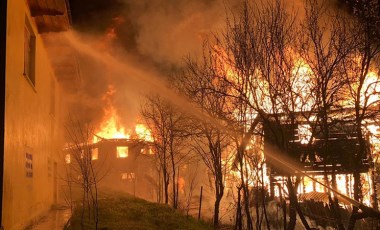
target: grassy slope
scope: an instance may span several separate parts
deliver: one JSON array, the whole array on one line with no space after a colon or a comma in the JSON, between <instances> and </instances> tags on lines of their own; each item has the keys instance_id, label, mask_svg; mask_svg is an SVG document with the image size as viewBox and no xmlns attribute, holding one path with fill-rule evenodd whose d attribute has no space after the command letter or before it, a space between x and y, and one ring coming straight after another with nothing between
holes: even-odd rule
<instances>
[{"instance_id":1,"label":"grassy slope","mask_svg":"<svg viewBox=\"0 0 380 230\"><path fill-rule=\"evenodd\" d=\"M174 210L166 205L153 203L123 194L114 194L111 196L109 194L99 200L99 229L109 230L126 229L156 230L157 229L188 229L195 230L212 229L212 227L202 222L197 221L191 217L187 217ZM72 220L68 229L73 230L81 229L80 222L80 214L79 210L75 210ZM86 222L85 229L95 229L93 225Z\"/></svg>"}]
</instances>

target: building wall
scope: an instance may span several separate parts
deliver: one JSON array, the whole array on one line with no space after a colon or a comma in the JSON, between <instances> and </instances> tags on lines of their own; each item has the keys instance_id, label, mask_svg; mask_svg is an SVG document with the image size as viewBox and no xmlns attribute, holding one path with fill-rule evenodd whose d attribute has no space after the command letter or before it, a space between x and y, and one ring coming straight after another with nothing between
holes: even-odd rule
<instances>
[{"instance_id":1,"label":"building wall","mask_svg":"<svg viewBox=\"0 0 380 230\"><path fill-rule=\"evenodd\" d=\"M14 0L8 1L7 28L6 75L5 124L4 188L3 203L3 222L5 230L14 229L22 229L51 208L57 199L58 188L56 189L59 178L55 175L59 166L59 156L60 124L59 112L60 90L46 52L42 39L39 35L28 8L25 0ZM35 70L35 86L33 86L23 74L24 70L24 27L26 18L28 19L36 37Z\"/></svg>"}]
</instances>

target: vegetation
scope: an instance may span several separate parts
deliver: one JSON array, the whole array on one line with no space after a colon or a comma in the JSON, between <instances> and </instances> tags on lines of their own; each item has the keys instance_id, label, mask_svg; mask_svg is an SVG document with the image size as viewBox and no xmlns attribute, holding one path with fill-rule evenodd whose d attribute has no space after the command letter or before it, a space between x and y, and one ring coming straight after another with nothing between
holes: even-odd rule
<instances>
[{"instance_id":1,"label":"vegetation","mask_svg":"<svg viewBox=\"0 0 380 230\"><path fill-rule=\"evenodd\" d=\"M112 192L112 196L110 193L104 194L100 194L99 205L99 220L98 229L108 230L127 229L142 229L146 230L167 229L190 229L195 230L212 229L212 226L199 220L199 222L191 217L187 217L184 215L165 204L157 204L133 197L127 194ZM81 229L81 209L79 205L74 211L70 224L66 229L71 230ZM88 222L84 222L84 229L95 229L94 225Z\"/></svg>"}]
</instances>

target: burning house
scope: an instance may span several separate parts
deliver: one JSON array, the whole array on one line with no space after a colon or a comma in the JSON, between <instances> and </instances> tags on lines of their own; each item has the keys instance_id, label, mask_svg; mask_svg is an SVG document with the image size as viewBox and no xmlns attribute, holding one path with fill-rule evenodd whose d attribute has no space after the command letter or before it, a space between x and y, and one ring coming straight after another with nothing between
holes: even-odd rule
<instances>
[{"instance_id":1,"label":"burning house","mask_svg":"<svg viewBox=\"0 0 380 230\"><path fill-rule=\"evenodd\" d=\"M319 121L307 122L296 122L284 119L279 124L274 118L264 122L264 149L269 149L273 146L281 147L281 151L285 158L297 163L293 169L281 167L275 164L268 163L270 181L271 195L275 196L279 196L280 190L286 187L284 182L287 176L296 176L301 177L297 192L307 199L319 199L311 197L309 193L324 193L329 192L327 188L322 186L317 182L333 185L335 183L339 192L353 198L354 190L354 179L353 174L358 173L369 186L363 193L363 202L368 205L371 203L376 202L372 196L376 191L372 175L374 169L374 165L372 157L375 152L371 152L371 144L368 134L364 139L365 151L360 153L357 129L353 121L336 121L328 123L328 129L324 131ZM303 176L305 173L314 179Z\"/></svg>"},{"instance_id":2,"label":"burning house","mask_svg":"<svg viewBox=\"0 0 380 230\"><path fill-rule=\"evenodd\" d=\"M101 188L127 192L138 197L154 201L157 187L155 184L157 180L156 176L155 159L152 148L152 144L142 139L120 138L102 138L98 141L90 144L73 145L65 149L67 167L69 170L72 178L81 178L78 168L81 161L76 160L76 154L88 151L91 155L92 165L97 176L98 186Z\"/></svg>"}]
</instances>

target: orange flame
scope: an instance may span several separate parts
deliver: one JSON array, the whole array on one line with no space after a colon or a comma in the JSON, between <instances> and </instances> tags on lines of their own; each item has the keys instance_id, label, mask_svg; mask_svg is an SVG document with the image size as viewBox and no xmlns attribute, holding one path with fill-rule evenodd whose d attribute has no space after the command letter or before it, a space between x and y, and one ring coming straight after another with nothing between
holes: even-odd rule
<instances>
[{"instance_id":1,"label":"orange flame","mask_svg":"<svg viewBox=\"0 0 380 230\"><path fill-rule=\"evenodd\" d=\"M153 138L151 134L151 131L148 129L142 124L137 124L135 128L135 131L138 138L144 140L148 142L153 142Z\"/></svg>"},{"instance_id":2,"label":"orange flame","mask_svg":"<svg viewBox=\"0 0 380 230\"><path fill-rule=\"evenodd\" d=\"M369 105L380 100L380 80L376 73L374 72L369 72L366 76L363 86L361 94L361 104L367 103L365 104Z\"/></svg>"},{"instance_id":3,"label":"orange flame","mask_svg":"<svg viewBox=\"0 0 380 230\"><path fill-rule=\"evenodd\" d=\"M107 112L109 115L107 120L103 121L101 125L100 126L99 130L95 135L93 140L95 144L99 139L100 138L123 138L128 139L130 138L130 134L125 132L125 128L119 125L119 120L117 115L115 109L111 106Z\"/></svg>"},{"instance_id":4,"label":"orange flame","mask_svg":"<svg viewBox=\"0 0 380 230\"><path fill-rule=\"evenodd\" d=\"M295 103L294 111L310 111L315 102L314 96L312 91L314 82L312 80L314 74L309 64L305 62L302 58L297 58L297 54L294 54L296 58L290 77L292 89L297 96L293 99ZM233 84L240 84L239 80L240 76L234 67L234 63L229 60L228 55L221 47L215 46L213 56L218 74L225 76ZM378 75L374 72L369 72L365 80L361 94L361 104L366 103L367 106L380 101L380 80ZM271 109L272 107L267 95L268 87L265 82L259 81L252 84L258 84L255 88L256 92L247 92L247 98L252 98L254 93L256 99L260 97L261 106L269 112L273 112ZM353 186L354 180L352 174L337 174L336 177L337 188L339 192L353 198ZM328 189L305 176L297 189L299 194L316 192L321 193L326 193ZM366 129L370 132L370 140L373 148L373 154L379 155L380 151L380 127L369 122L370 125L366 125ZM362 202L367 205L370 205L372 187L374 186L371 179L370 172L361 174L361 179L363 182L363 198ZM311 140L311 129L307 124L298 126L299 135L301 144L308 144ZM279 181L279 185L274 187L275 196L279 196L282 190L287 192L287 189L284 178L276 177L277 181ZM269 177L266 173L266 164L264 162L263 166L263 174L264 180L263 182L265 186L270 187ZM247 175L253 175L262 173L247 165ZM257 178L248 176L247 179L249 186L254 186ZM324 184L325 180L324 175L314 175L314 179ZM238 170L231 170L230 176L237 178L241 177ZM260 163L265 161L262 149ZM260 73L256 72L257 76L253 79L260 79ZM254 144L250 143L246 148L253 148ZM255 116L255 114L246 114L247 117ZM375 158L380 162L380 157ZM332 180L330 174L328 180ZM276 110L280 111L281 107Z\"/></svg>"},{"instance_id":5,"label":"orange flame","mask_svg":"<svg viewBox=\"0 0 380 230\"><path fill-rule=\"evenodd\" d=\"M99 128L93 138L94 143L98 142L101 138L123 138L128 139L130 138L130 134L126 132L124 127L120 125L119 117L118 116L116 110L113 106L110 99L115 92L116 92L113 86L111 84L108 88L107 92L105 94L101 99L105 102L106 106L104 110L105 111L105 115L103 121L100 125Z\"/></svg>"}]
</instances>

